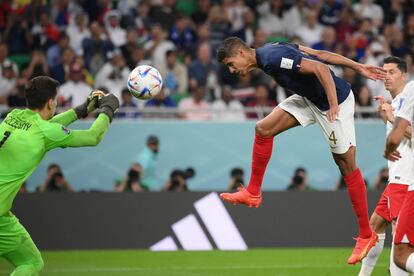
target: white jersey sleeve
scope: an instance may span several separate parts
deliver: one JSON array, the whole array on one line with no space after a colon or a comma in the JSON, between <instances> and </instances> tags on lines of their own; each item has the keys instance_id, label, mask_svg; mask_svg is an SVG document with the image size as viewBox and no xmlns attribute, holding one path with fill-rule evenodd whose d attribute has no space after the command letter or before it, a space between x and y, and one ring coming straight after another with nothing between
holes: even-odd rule
<instances>
[{"instance_id":1,"label":"white jersey sleeve","mask_svg":"<svg viewBox=\"0 0 414 276\"><path fill-rule=\"evenodd\" d=\"M408 185L412 182L413 176L413 172L414 156L412 150L412 144L411 140L404 137L402 141L397 149L400 153L402 157L398 160L394 161L388 161L389 175L388 183L397 184ZM396 116L397 111L401 105L402 102L404 102L403 97L403 92L397 95L392 101L391 105L393 109L394 116ZM388 121L386 125L387 133L387 137L393 129L393 124Z\"/></svg>"},{"instance_id":2,"label":"white jersey sleeve","mask_svg":"<svg viewBox=\"0 0 414 276\"><path fill-rule=\"evenodd\" d=\"M414 104L414 81L410 81L412 82L407 83L402 93L400 103L396 113L396 116L406 120L413 124Z\"/></svg>"}]
</instances>

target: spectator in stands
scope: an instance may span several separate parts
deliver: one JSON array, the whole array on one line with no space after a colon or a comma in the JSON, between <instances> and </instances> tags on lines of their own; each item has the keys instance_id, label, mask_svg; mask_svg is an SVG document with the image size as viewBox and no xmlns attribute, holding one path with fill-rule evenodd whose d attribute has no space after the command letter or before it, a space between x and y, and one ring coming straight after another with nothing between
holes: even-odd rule
<instances>
[{"instance_id":1,"label":"spectator in stands","mask_svg":"<svg viewBox=\"0 0 414 276\"><path fill-rule=\"evenodd\" d=\"M244 179L244 172L242 168L236 167L230 171L230 180L227 189L229 191L236 191L245 184Z\"/></svg>"},{"instance_id":2,"label":"spectator in stands","mask_svg":"<svg viewBox=\"0 0 414 276\"><path fill-rule=\"evenodd\" d=\"M362 84L362 80L358 76L354 70L345 67L343 71L343 79L348 82L351 86L353 91L357 92L358 91L361 89Z\"/></svg>"},{"instance_id":3,"label":"spectator in stands","mask_svg":"<svg viewBox=\"0 0 414 276\"><path fill-rule=\"evenodd\" d=\"M248 8L242 0L223 0L225 1L221 1L222 5L221 7L223 12L227 15L228 19L231 24L231 32L233 32L240 29L244 24L244 16L243 18L244 13Z\"/></svg>"},{"instance_id":4,"label":"spectator in stands","mask_svg":"<svg viewBox=\"0 0 414 276\"><path fill-rule=\"evenodd\" d=\"M187 98L183 99L179 102L178 108L180 113L180 117L188 120L197 121L205 121L211 119L210 107L210 103L204 100L206 90L205 86L201 85L197 85L194 89L192 93L192 97Z\"/></svg>"},{"instance_id":5,"label":"spectator in stands","mask_svg":"<svg viewBox=\"0 0 414 276\"><path fill-rule=\"evenodd\" d=\"M71 186L64 176L62 171L59 165L57 164L50 164L47 170L47 177L41 187L40 185L39 191L42 192L73 192L73 190Z\"/></svg>"},{"instance_id":6,"label":"spectator in stands","mask_svg":"<svg viewBox=\"0 0 414 276\"><path fill-rule=\"evenodd\" d=\"M318 18L317 11L312 9L311 9L307 11L306 18L306 23L298 28L295 34L297 36L298 36L305 46L310 46L317 42L321 40L322 35L323 31L323 27L322 25L318 23Z\"/></svg>"},{"instance_id":7,"label":"spectator in stands","mask_svg":"<svg viewBox=\"0 0 414 276\"><path fill-rule=\"evenodd\" d=\"M404 38L406 43L411 47L414 43L414 13L407 15L407 17L406 22L404 28ZM411 52L412 54L414 53L412 52Z\"/></svg>"},{"instance_id":8,"label":"spectator in stands","mask_svg":"<svg viewBox=\"0 0 414 276\"><path fill-rule=\"evenodd\" d=\"M285 12L285 16L288 20L288 23L286 27L286 31L288 36L292 37L300 26L305 24L305 20L307 8L306 1L304 0L296 0L298 1L294 1L293 5Z\"/></svg>"},{"instance_id":9,"label":"spectator in stands","mask_svg":"<svg viewBox=\"0 0 414 276\"><path fill-rule=\"evenodd\" d=\"M188 74L187 69L184 65L177 61L177 52L173 50L168 50L165 55L166 59L166 67L160 67L159 70L163 79L163 86L166 94L171 95L177 93L183 94L188 92Z\"/></svg>"},{"instance_id":10,"label":"spectator in stands","mask_svg":"<svg viewBox=\"0 0 414 276\"><path fill-rule=\"evenodd\" d=\"M133 28L129 28L126 33L126 42L120 49L125 60L129 68L132 70L134 69L137 63L133 58L134 50L139 47L138 46L138 32Z\"/></svg>"},{"instance_id":11,"label":"spectator in stands","mask_svg":"<svg viewBox=\"0 0 414 276\"><path fill-rule=\"evenodd\" d=\"M264 46L264 45L266 42L266 35L264 31L262 29L258 28L257 28L254 33L254 40L251 46L253 47L251 48L258 48Z\"/></svg>"},{"instance_id":12,"label":"spectator in stands","mask_svg":"<svg viewBox=\"0 0 414 276\"><path fill-rule=\"evenodd\" d=\"M321 40L316 43L312 45L312 48L318 50L324 50L328 51L335 52L336 48L336 38L335 29L332 27L325 27L323 30Z\"/></svg>"},{"instance_id":13,"label":"spectator in stands","mask_svg":"<svg viewBox=\"0 0 414 276\"><path fill-rule=\"evenodd\" d=\"M176 1L174 0L163 0L162 5L153 7L150 13L151 18L153 18L153 20L161 25L163 29L168 30L172 28L174 24L176 19L179 15L179 13L176 9L175 7Z\"/></svg>"},{"instance_id":14,"label":"spectator in stands","mask_svg":"<svg viewBox=\"0 0 414 276\"><path fill-rule=\"evenodd\" d=\"M154 24L151 29L151 39L143 45L146 54L151 60L153 65L157 68L165 67L165 53L169 50L175 50L175 45L171 41L167 40L167 33L160 25Z\"/></svg>"},{"instance_id":15,"label":"spectator in stands","mask_svg":"<svg viewBox=\"0 0 414 276\"><path fill-rule=\"evenodd\" d=\"M81 105L85 100L92 90L92 88L85 81L83 73L83 68L77 64L73 63L70 68L69 80L60 86L58 94L63 106L68 107L73 107Z\"/></svg>"},{"instance_id":16,"label":"spectator in stands","mask_svg":"<svg viewBox=\"0 0 414 276\"><path fill-rule=\"evenodd\" d=\"M63 52L65 48L70 47L69 44L69 36L65 33L61 33L59 37L58 43L48 48L46 54L48 67L51 68L55 66L60 62Z\"/></svg>"},{"instance_id":17,"label":"spectator in stands","mask_svg":"<svg viewBox=\"0 0 414 276\"><path fill-rule=\"evenodd\" d=\"M141 192L147 189L141 185L141 177L143 173L143 169L141 165L139 163L135 163L130 166L130 167L128 171L124 180L119 183L118 182L115 186L115 191L118 192Z\"/></svg>"},{"instance_id":18,"label":"spectator in stands","mask_svg":"<svg viewBox=\"0 0 414 276\"><path fill-rule=\"evenodd\" d=\"M145 190L149 190L151 191L155 189L158 183L156 176L156 170L158 161L159 147L159 140L157 136L151 135L147 138L146 146L138 155L135 159L135 163L139 163L142 167L142 173L143 177L141 177L141 185Z\"/></svg>"},{"instance_id":19,"label":"spectator in stands","mask_svg":"<svg viewBox=\"0 0 414 276\"><path fill-rule=\"evenodd\" d=\"M47 9L40 12L39 18L39 22L36 22L32 28L31 32L33 36L34 46L36 48L40 48L46 50L52 45L58 42L60 34L58 29L56 25L51 21Z\"/></svg>"},{"instance_id":20,"label":"spectator in stands","mask_svg":"<svg viewBox=\"0 0 414 276\"><path fill-rule=\"evenodd\" d=\"M288 191L305 191L314 190L308 183L307 175L307 171L303 168L302 167L298 167L297 169L296 167L294 174L291 179L291 181L288 187L287 188Z\"/></svg>"},{"instance_id":21,"label":"spectator in stands","mask_svg":"<svg viewBox=\"0 0 414 276\"><path fill-rule=\"evenodd\" d=\"M383 43L379 41L374 41L366 48L365 55L365 63L377 66L381 66L384 58L390 55L390 51L386 43ZM382 82L377 82L370 79L366 80L366 84L372 97L377 96L384 96L387 100L391 100L390 94L388 92Z\"/></svg>"},{"instance_id":22,"label":"spectator in stands","mask_svg":"<svg viewBox=\"0 0 414 276\"><path fill-rule=\"evenodd\" d=\"M75 51L76 55L81 56L83 55L83 50L82 43L84 39L91 37L91 33L88 27L89 20L86 13L80 11L74 14L70 18L69 25L66 30L66 32L70 39L70 47Z\"/></svg>"},{"instance_id":23,"label":"spectator in stands","mask_svg":"<svg viewBox=\"0 0 414 276\"><path fill-rule=\"evenodd\" d=\"M70 47L66 47L59 58L59 62L53 67L50 68L51 74L53 78L57 80L62 84L66 82L69 78L70 74L70 68L73 63L75 59L75 55L74 50Z\"/></svg>"},{"instance_id":24,"label":"spectator in stands","mask_svg":"<svg viewBox=\"0 0 414 276\"><path fill-rule=\"evenodd\" d=\"M211 1L209 0L197 0L197 4L198 8L191 16L192 21L197 25L202 25L205 23L206 23L211 7Z\"/></svg>"},{"instance_id":25,"label":"spectator in stands","mask_svg":"<svg viewBox=\"0 0 414 276\"><path fill-rule=\"evenodd\" d=\"M26 102L25 93L25 86L29 79L28 80L27 74L25 69L17 79L17 81L14 88L9 95L8 95L6 100L7 104L10 108L17 107L25 108L27 106Z\"/></svg>"},{"instance_id":26,"label":"spectator in stands","mask_svg":"<svg viewBox=\"0 0 414 276\"><path fill-rule=\"evenodd\" d=\"M150 2L149 0L140 0L133 13L135 15L133 27L137 27L136 28L142 41L146 41L148 39L148 35L153 24L153 18L149 16L150 10L151 9Z\"/></svg>"},{"instance_id":27,"label":"spectator in stands","mask_svg":"<svg viewBox=\"0 0 414 276\"><path fill-rule=\"evenodd\" d=\"M95 86L99 87L100 86L106 87L112 93L120 99L121 99L121 95L122 89L126 87L126 81L128 78L130 71L119 49L115 49L107 53L108 62L106 62L96 74Z\"/></svg>"},{"instance_id":28,"label":"spectator in stands","mask_svg":"<svg viewBox=\"0 0 414 276\"><path fill-rule=\"evenodd\" d=\"M374 182L373 188L376 190L384 190L388 183L389 173L388 167L383 167L379 172L379 173Z\"/></svg>"},{"instance_id":29,"label":"spectator in stands","mask_svg":"<svg viewBox=\"0 0 414 276\"><path fill-rule=\"evenodd\" d=\"M209 27L209 31L210 35L209 40L209 44L214 53L216 49L223 39L224 40L230 33L231 27L231 23L229 20L228 15L224 12L222 7L219 5L214 5L210 10L207 20L207 24Z\"/></svg>"},{"instance_id":30,"label":"spectator in stands","mask_svg":"<svg viewBox=\"0 0 414 276\"><path fill-rule=\"evenodd\" d=\"M369 89L366 85L363 85L357 94L356 99L356 106L361 107L372 107L372 97L371 93ZM362 112L358 114L363 118L367 118L376 116L374 113L370 112Z\"/></svg>"},{"instance_id":31,"label":"spectator in stands","mask_svg":"<svg viewBox=\"0 0 414 276\"><path fill-rule=\"evenodd\" d=\"M407 55L408 55L410 50L409 49L408 45L405 43L404 38L404 34L402 30L400 28L394 27L393 30L390 43L390 49L391 53L393 56L397 56L403 58Z\"/></svg>"},{"instance_id":32,"label":"spectator in stands","mask_svg":"<svg viewBox=\"0 0 414 276\"><path fill-rule=\"evenodd\" d=\"M1 69L0 82L0 104L4 104L5 103L8 96L14 89L16 85L17 76L13 69L13 65L10 60L6 59L5 59L3 63L0 64Z\"/></svg>"},{"instance_id":33,"label":"spectator in stands","mask_svg":"<svg viewBox=\"0 0 414 276\"><path fill-rule=\"evenodd\" d=\"M113 44L107 39L105 34L104 34L100 25L98 22L92 22L90 25L91 38L86 38L82 41L83 55L85 62L86 68L93 74L99 71L105 62L107 53L113 49Z\"/></svg>"},{"instance_id":34,"label":"spectator in stands","mask_svg":"<svg viewBox=\"0 0 414 276\"><path fill-rule=\"evenodd\" d=\"M118 10L110 10L105 16L104 23L105 21L105 28L109 39L116 48L118 48L122 46L126 43L126 31L120 26L120 22L121 14Z\"/></svg>"},{"instance_id":35,"label":"spectator in stands","mask_svg":"<svg viewBox=\"0 0 414 276\"><path fill-rule=\"evenodd\" d=\"M264 118L269 112L270 114L271 109L277 105L276 101L272 99L269 99L269 89L266 85L262 84L260 84L255 87L254 98L247 102L246 107L253 108L256 110L253 112L249 112L247 113L247 117L252 119L257 118Z\"/></svg>"},{"instance_id":36,"label":"spectator in stands","mask_svg":"<svg viewBox=\"0 0 414 276\"><path fill-rule=\"evenodd\" d=\"M34 50L32 53L31 61L28 67L27 66L28 72L29 75L30 73L30 79L37 76L48 75L49 75L49 70L44 52L43 52L39 50Z\"/></svg>"},{"instance_id":37,"label":"spectator in stands","mask_svg":"<svg viewBox=\"0 0 414 276\"><path fill-rule=\"evenodd\" d=\"M352 35L356 30L354 15L351 9L345 6L341 11L339 20L337 24L335 25L336 35L337 38L339 43L343 43L347 41Z\"/></svg>"},{"instance_id":38,"label":"spectator in stands","mask_svg":"<svg viewBox=\"0 0 414 276\"><path fill-rule=\"evenodd\" d=\"M196 44L195 42L189 50L188 48L188 51L184 53L183 52L181 57L182 57L184 65L188 68L189 64L197 58L197 54L198 50L200 44L206 43L209 44L210 38L210 29L208 25L206 24L202 24L204 25L198 25L196 31L197 37Z\"/></svg>"},{"instance_id":39,"label":"spectator in stands","mask_svg":"<svg viewBox=\"0 0 414 276\"><path fill-rule=\"evenodd\" d=\"M119 111L115 114L116 118L137 118L139 115L137 104L134 101L134 99L132 95L127 88L124 88L121 93L121 99L122 97L120 108L123 109L128 108L126 109L131 109L133 110L123 111Z\"/></svg>"},{"instance_id":40,"label":"spectator in stands","mask_svg":"<svg viewBox=\"0 0 414 276\"><path fill-rule=\"evenodd\" d=\"M198 85L207 86L207 79L210 73L217 75L218 73L218 66L216 62L211 57L211 46L207 43L203 43L199 45L197 53L197 59L190 64L188 68L188 73L190 81L194 83L195 80Z\"/></svg>"},{"instance_id":41,"label":"spectator in stands","mask_svg":"<svg viewBox=\"0 0 414 276\"><path fill-rule=\"evenodd\" d=\"M367 18L371 19L375 27L379 27L383 24L384 13L382 7L370 0L362 0L357 3L352 4L352 9L353 9L356 15L357 19L360 19Z\"/></svg>"},{"instance_id":42,"label":"spectator in stands","mask_svg":"<svg viewBox=\"0 0 414 276\"><path fill-rule=\"evenodd\" d=\"M18 74L18 68L15 62L11 61L8 57L8 46L4 42L0 42L0 64L2 64L6 61L11 62L12 64L13 72L14 70L15 74ZM2 74L2 70L0 65L0 75Z\"/></svg>"},{"instance_id":43,"label":"spectator in stands","mask_svg":"<svg viewBox=\"0 0 414 276\"><path fill-rule=\"evenodd\" d=\"M11 12L8 16L7 24L2 37L2 41L6 42L12 54L28 54L31 52L33 44L33 37L30 31L29 26L28 20L22 16L20 16L15 12Z\"/></svg>"},{"instance_id":44,"label":"spectator in stands","mask_svg":"<svg viewBox=\"0 0 414 276\"><path fill-rule=\"evenodd\" d=\"M152 99L148 100L145 104L145 107L155 108L156 107L167 108L171 108L176 107L176 104L174 100L169 96L165 89L162 89L159 94ZM144 117L147 118L176 118L177 114L174 112L155 112L153 111L149 113L144 113Z\"/></svg>"},{"instance_id":45,"label":"spectator in stands","mask_svg":"<svg viewBox=\"0 0 414 276\"><path fill-rule=\"evenodd\" d=\"M233 98L231 87L227 85L222 87L221 94L221 99L216 100L212 104L212 119L219 121L244 121L246 118L244 111L243 105L237 100Z\"/></svg>"},{"instance_id":46,"label":"spectator in stands","mask_svg":"<svg viewBox=\"0 0 414 276\"><path fill-rule=\"evenodd\" d=\"M344 9L342 1L330 0L326 1L323 1L322 6L319 13L319 20L322 24L330 26L334 26L338 23L342 9Z\"/></svg>"},{"instance_id":47,"label":"spectator in stands","mask_svg":"<svg viewBox=\"0 0 414 276\"><path fill-rule=\"evenodd\" d=\"M197 39L196 34L193 29L190 25L189 19L183 15L179 15L176 19L175 25L171 29L169 33L169 38L175 45L178 52L181 55L192 49L193 49Z\"/></svg>"},{"instance_id":48,"label":"spectator in stands","mask_svg":"<svg viewBox=\"0 0 414 276\"><path fill-rule=\"evenodd\" d=\"M185 171L178 169L174 169L170 174L170 178L166 182L164 188L164 190L169 191L174 191L179 192L188 191L187 182L186 183L187 176L185 172Z\"/></svg>"},{"instance_id":49,"label":"spectator in stands","mask_svg":"<svg viewBox=\"0 0 414 276\"><path fill-rule=\"evenodd\" d=\"M236 29L234 33L232 35L238 37L244 41L249 45L252 45L254 41L254 32L256 28L255 23L256 20L255 15L251 9L246 7L243 10L243 17L242 26L238 29Z\"/></svg>"},{"instance_id":50,"label":"spectator in stands","mask_svg":"<svg viewBox=\"0 0 414 276\"><path fill-rule=\"evenodd\" d=\"M368 46L371 42L375 36L373 28L372 20L368 18L365 18L360 20L359 24L356 24L360 27L359 28L356 32L353 33L350 43L351 47L355 48L357 55L356 57L358 61L359 60L365 56L365 51Z\"/></svg>"},{"instance_id":51,"label":"spectator in stands","mask_svg":"<svg viewBox=\"0 0 414 276\"><path fill-rule=\"evenodd\" d=\"M257 11L259 15L259 27L265 32L267 36L284 36L287 31L288 18L285 17L283 6L283 0L273 0L271 1L264 1L261 5L257 6Z\"/></svg>"}]
</instances>

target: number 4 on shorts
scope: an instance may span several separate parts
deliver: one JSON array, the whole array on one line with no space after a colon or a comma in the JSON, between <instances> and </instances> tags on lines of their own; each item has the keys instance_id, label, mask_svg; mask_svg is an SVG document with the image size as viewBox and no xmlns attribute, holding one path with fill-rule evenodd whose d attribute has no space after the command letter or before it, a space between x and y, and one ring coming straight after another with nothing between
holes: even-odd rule
<instances>
[{"instance_id":1,"label":"number 4 on shorts","mask_svg":"<svg viewBox=\"0 0 414 276\"><path fill-rule=\"evenodd\" d=\"M336 146L337 139L336 139L334 131L333 130L329 136L329 141L332 141Z\"/></svg>"}]
</instances>

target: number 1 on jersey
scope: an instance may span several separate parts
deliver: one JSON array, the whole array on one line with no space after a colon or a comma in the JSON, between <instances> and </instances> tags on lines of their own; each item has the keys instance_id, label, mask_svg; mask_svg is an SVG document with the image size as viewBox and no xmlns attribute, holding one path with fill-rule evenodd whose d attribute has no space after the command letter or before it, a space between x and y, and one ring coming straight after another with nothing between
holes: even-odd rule
<instances>
[{"instance_id":1,"label":"number 1 on jersey","mask_svg":"<svg viewBox=\"0 0 414 276\"><path fill-rule=\"evenodd\" d=\"M333 130L329 136L329 140L332 141L336 146L337 139L336 139L334 131Z\"/></svg>"},{"instance_id":2,"label":"number 1 on jersey","mask_svg":"<svg viewBox=\"0 0 414 276\"><path fill-rule=\"evenodd\" d=\"M9 137L11 133L10 131L6 131L5 130L4 135L3 139L0 141L0 149Z\"/></svg>"}]
</instances>

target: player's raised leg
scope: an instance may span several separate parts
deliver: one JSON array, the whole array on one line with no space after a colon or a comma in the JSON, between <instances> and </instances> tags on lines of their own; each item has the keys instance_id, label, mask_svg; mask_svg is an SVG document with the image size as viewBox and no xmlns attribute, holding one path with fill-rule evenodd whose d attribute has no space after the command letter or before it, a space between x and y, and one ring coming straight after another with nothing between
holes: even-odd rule
<instances>
[{"instance_id":1,"label":"player's raised leg","mask_svg":"<svg viewBox=\"0 0 414 276\"><path fill-rule=\"evenodd\" d=\"M371 248L375 245L378 240L378 236L371 229L369 224L366 185L360 170L356 167L355 158L355 147L351 147L345 154L339 154L333 153L334 159L344 177L350 199L358 221L359 231L359 235L356 241L356 245L351 255L348 260L348 264L354 264L361 261L366 255Z\"/></svg>"},{"instance_id":2,"label":"player's raised leg","mask_svg":"<svg viewBox=\"0 0 414 276\"><path fill-rule=\"evenodd\" d=\"M223 200L235 204L244 204L250 207L259 207L262 201L261 190L262 183L266 167L270 159L272 153L274 136L300 124L292 115L279 107L277 107L267 116L256 123L254 144L253 149L251 170L251 175L247 189L241 188L237 193L223 193L219 195Z\"/></svg>"}]
</instances>

